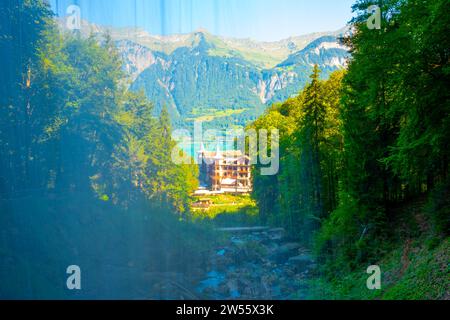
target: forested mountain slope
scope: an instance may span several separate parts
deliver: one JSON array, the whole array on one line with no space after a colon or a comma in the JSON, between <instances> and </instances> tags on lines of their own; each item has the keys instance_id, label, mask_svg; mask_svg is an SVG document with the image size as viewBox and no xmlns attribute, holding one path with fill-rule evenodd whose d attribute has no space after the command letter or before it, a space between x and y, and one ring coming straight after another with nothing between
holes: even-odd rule
<instances>
[{"instance_id":1,"label":"forested mountain slope","mask_svg":"<svg viewBox=\"0 0 450 320\"><path fill-rule=\"evenodd\" d=\"M98 26L83 21L81 33L84 37L97 36L107 32L116 43L124 62L124 69L128 75L131 90L136 91L142 90L155 105L155 113L159 112L164 104L167 108L176 126L190 126L195 119L206 121L210 127L243 126L258 116L272 103L282 101L298 92L306 83L313 66L317 63L323 71L321 77L326 78L331 72L344 67L349 56L347 48L339 42L338 38L346 29L333 32L312 34L274 42L259 42L248 39L231 39L212 35L205 30L199 30L189 34L165 36L155 36L139 29L127 28L121 29ZM60 23L62 30L65 25Z\"/></svg>"}]
</instances>

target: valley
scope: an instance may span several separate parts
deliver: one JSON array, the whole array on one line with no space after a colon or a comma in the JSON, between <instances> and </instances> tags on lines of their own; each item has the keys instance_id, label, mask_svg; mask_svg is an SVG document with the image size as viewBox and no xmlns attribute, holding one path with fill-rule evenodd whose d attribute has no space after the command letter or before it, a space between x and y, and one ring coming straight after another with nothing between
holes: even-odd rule
<instances>
[{"instance_id":1,"label":"valley","mask_svg":"<svg viewBox=\"0 0 450 320\"><path fill-rule=\"evenodd\" d=\"M163 104L167 106L175 125L181 127L189 125L189 121L208 121L208 126L223 128L231 125L244 126L251 121L255 120L267 107L274 103L283 101L289 97L298 94L298 90L305 85L314 64L318 64L323 71L322 77L326 78L330 73L345 66L348 55L347 51L343 46L339 45L335 36L326 36L316 39L303 49L290 55L287 59L268 69L262 68L243 56L237 55L233 56L229 55L221 56L214 54L213 50L217 50L215 43L207 33L200 32L194 34L191 46L178 48L169 55L157 52L155 62L140 73L131 85L132 90L143 90L146 94L155 104L156 110L160 109ZM193 110L205 114L211 114L211 118L202 116L192 117ZM127 58L127 68L133 69L133 59ZM131 54L124 50L121 55L127 57ZM213 116L217 112L223 112L221 117ZM234 111L246 109L246 113ZM234 110L232 114L227 114L230 110Z\"/></svg>"},{"instance_id":2,"label":"valley","mask_svg":"<svg viewBox=\"0 0 450 320\"><path fill-rule=\"evenodd\" d=\"M192 127L192 121L203 121L208 128L244 127L259 116L271 104L281 102L297 94L306 83L314 65L317 64L322 69L322 76L325 80L333 71L346 67L349 54L346 47L339 43L338 38L348 29L344 28L333 32L316 33L294 37L274 42L260 42L249 39L235 39L212 35L206 30L200 29L188 34L161 36L151 35L144 30L129 28L108 28L82 21L82 35L86 37L92 34L100 38L103 34L108 33L116 44L124 63L124 69L128 75L128 82L132 91L143 91L155 107L155 113L158 114L163 106L167 107L173 123L178 128ZM60 22L60 28L64 29L64 24Z\"/></svg>"},{"instance_id":3,"label":"valley","mask_svg":"<svg viewBox=\"0 0 450 320\"><path fill-rule=\"evenodd\" d=\"M351 9L354 16L348 27L334 32L318 32L277 41L261 41L215 35L197 25L185 28L165 29L189 17L168 17L182 7L165 7L167 0L153 2L159 11L149 10L148 1L88 1L67 8L61 1L29 0L0 0L0 252L0 299L269 299L416 299L448 299L450 211L449 138L450 119L448 90L450 79L447 0L382 1L380 28L371 28L366 0L355 0ZM284 37L303 28L290 29L300 13L273 1L266 20L251 7L247 8L251 26L266 26L259 39L269 39L271 30ZM326 8L317 5L306 30L326 30L325 8L333 15L343 5L332 0ZM138 5L147 8L145 21L153 17L155 35L140 28ZM192 12L211 17L222 9L191 5ZM236 134L224 134L233 128L248 129L248 140L239 140ZM248 22L236 15L226 23L241 28ZM78 13L105 26L82 20L67 24ZM228 1L222 1L224 13L234 14ZM75 285L70 286L67 270L74 270ZM345 23L343 12L333 28ZM247 143L249 150L229 150ZM206 313L206 309L183 310L187 312ZM253 34L248 29L234 35ZM339 35L352 29L347 38ZM258 1L258 8L270 1Z\"/></svg>"}]
</instances>

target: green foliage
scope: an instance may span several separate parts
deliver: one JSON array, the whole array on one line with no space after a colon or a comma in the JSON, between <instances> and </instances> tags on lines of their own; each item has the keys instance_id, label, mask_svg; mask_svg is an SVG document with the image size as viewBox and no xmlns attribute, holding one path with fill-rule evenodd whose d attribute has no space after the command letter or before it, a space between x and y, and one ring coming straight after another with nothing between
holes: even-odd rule
<instances>
[{"instance_id":1,"label":"green foliage","mask_svg":"<svg viewBox=\"0 0 450 320\"><path fill-rule=\"evenodd\" d=\"M2 193L12 194L29 190L39 190L43 193L80 192L91 190L94 197L107 201L125 205L132 199L128 190L144 193L157 206L168 206L178 213L186 213L189 202L189 195L195 187L196 168L172 164L170 156L175 145L171 138L171 129L167 112L163 112L159 121L153 117L153 106L142 93L127 92L123 86L122 61L108 33L100 41L92 36L84 40L77 32L62 34L58 31L47 6L41 1L5 1L1 9L4 24L0 37L2 81L0 104L1 121L0 134L1 164L0 185Z\"/></svg>"},{"instance_id":2,"label":"green foliage","mask_svg":"<svg viewBox=\"0 0 450 320\"><path fill-rule=\"evenodd\" d=\"M263 177L254 172L254 194L262 214L269 222L286 227L293 234L297 234L304 243L314 247L326 279L318 286L323 289L328 283L345 297L354 297L353 291L360 293L364 288L355 289L351 281L359 282L364 276L357 272L367 263L380 260L401 240L419 237L431 225L435 232L427 241L429 250L438 247L449 230L448 192L449 126L449 75L448 12L445 0L431 1L408 0L370 1L357 1L353 7L357 15L352 22L354 34L344 40L351 50L352 55L346 73L334 73L328 81L320 80L318 67L314 68L311 80L297 97L271 108L252 125L257 128L281 127L280 173L273 177ZM410 298L423 298L428 290L435 296L442 296L442 290L430 289L430 280L426 275L426 262L420 261L417 272L418 281L414 281L414 271L408 272L398 285L385 297L396 298L403 295ZM416 225L415 220L423 216L416 211L404 213L399 208L409 201L420 198L428 191L427 220ZM369 4L378 3L383 14L381 30L369 30L366 23L368 17L367 8ZM415 294L405 293L415 284L421 287ZM415 225L409 229L405 232L405 225ZM418 258L426 256L425 248Z\"/></svg>"},{"instance_id":3,"label":"green foliage","mask_svg":"<svg viewBox=\"0 0 450 320\"><path fill-rule=\"evenodd\" d=\"M368 290L366 286L367 274L364 267L360 266L352 271L344 272L334 277L330 275L337 269L330 270L328 278L315 278L307 282L309 290L308 299L320 299L355 300L371 300L375 299L392 300L431 300L446 299L448 287L448 257L449 243L448 239L439 241L437 246L430 249L417 242L405 261L405 248L403 244L396 247L377 262L382 268L381 280L382 284L381 290Z\"/></svg>"},{"instance_id":4,"label":"green foliage","mask_svg":"<svg viewBox=\"0 0 450 320\"><path fill-rule=\"evenodd\" d=\"M389 249L392 242L399 237L418 237L427 228L425 222L406 233L402 233L402 223L397 230L393 223L401 211L395 209L396 205L435 188L429 195L428 216L436 232L428 242L428 250L439 245L439 237L448 231L448 177L448 134L442 133L448 129L449 109L448 93L442 88L448 85L448 51L441 46L444 25L448 25L448 15L442 14L444 1L383 1L383 25L381 30L368 30L366 26L366 1L358 1L354 7L359 14L353 21L356 31L353 37L346 39L352 50L352 58L343 83L342 106L342 129L344 140L344 168L342 177L340 204L327 220L317 237L316 249L329 273L351 272L364 263L380 259ZM409 272L383 298L426 298L427 292L443 296L430 286L435 280L424 277L427 269L439 272L422 261L417 270ZM416 219L415 212L409 212L406 219L411 224ZM329 280L339 285L349 283L345 278L341 281ZM420 290L409 292L414 286L419 286ZM433 48L433 55L428 51Z\"/></svg>"},{"instance_id":5,"label":"green foliage","mask_svg":"<svg viewBox=\"0 0 450 320\"><path fill-rule=\"evenodd\" d=\"M445 178L447 174L447 142L442 134L443 126L448 119L448 95L434 91L431 98L428 92L419 92L418 88L447 86L448 82L444 70L448 53L437 48L437 56L427 54L424 45L433 46L428 37L436 37L424 31L430 27L428 19L432 15L435 31L440 33L439 26L446 24L446 17L434 11L442 5L427 1L418 3L414 1L383 1L383 25L381 30L369 30L366 26L366 1L358 1L354 8L360 13L353 22L357 32L348 42L352 49L352 56L347 73L344 79L342 99L342 113L344 144L344 157L345 169L342 178L342 189L356 204L356 208L350 209L350 220L358 220L367 231L366 238L370 239L371 245L363 247L366 261L377 252L376 239L383 239L378 234L387 234L387 223L393 204L418 195L425 190L431 190L437 181ZM353 241L348 241L346 246L338 245L333 249L338 252L346 250L350 247L358 247L357 234ZM431 79L425 66L436 62L433 72L443 74ZM430 84L418 83L421 81L430 81ZM435 112L441 115L433 119ZM340 208L335 214L343 214ZM345 241L346 236L341 236L341 241ZM342 209L345 210L347 205L343 203ZM421 99L427 95L426 101ZM361 212L367 213L361 217Z\"/></svg>"},{"instance_id":6,"label":"green foliage","mask_svg":"<svg viewBox=\"0 0 450 320\"><path fill-rule=\"evenodd\" d=\"M397 99L392 104L393 112L401 113L401 120L398 140L392 146L391 153L386 161L405 181L411 189L419 189L421 183L426 182L428 189L432 189L435 183L440 181L448 175L450 112L450 103L448 89L450 82L449 54L448 49L450 44L447 36L449 23L448 2L444 1L422 1L410 0L401 7L401 12L397 18L397 28L393 33L397 38L402 37L403 41L402 50L397 54L398 64L396 75L392 85L395 85Z\"/></svg>"},{"instance_id":7,"label":"green foliage","mask_svg":"<svg viewBox=\"0 0 450 320\"><path fill-rule=\"evenodd\" d=\"M430 195L426 208L427 215L431 221L433 229L437 236L449 236L450 228L450 181L446 181L437 185Z\"/></svg>"},{"instance_id":8,"label":"green foliage","mask_svg":"<svg viewBox=\"0 0 450 320\"><path fill-rule=\"evenodd\" d=\"M94 290L80 294L86 298L119 298L136 296L137 288L142 286L142 292L153 291L154 280L142 280L142 274L135 270L148 270L149 274L164 271L183 272L200 260L204 244L213 241L211 233L201 225L195 226L179 219L186 215L190 200L189 196L196 186L196 168L173 164L170 158L174 144L167 112L162 112L160 119L153 117L153 106L142 93L128 92L124 86L121 60L109 36L82 38L78 32L60 33L53 19L47 2L41 0L11 1L0 1L0 223L5 231L0 246L1 298L73 298L53 276L64 271L71 260L89 269ZM25 281L19 279L19 271L29 275ZM114 283L116 287L102 290L107 283ZM112 265L119 267L104 273Z\"/></svg>"},{"instance_id":9,"label":"green foliage","mask_svg":"<svg viewBox=\"0 0 450 320\"><path fill-rule=\"evenodd\" d=\"M243 215L256 216L258 212L255 201L248 195L239 195L223 194L219 195L204 197L201 199L207 199L211 200L212 204L209 208L201 209L193 209L192 215L194 219L216 219L220 215Z\"/></svg>"},{"instance_id":10,"label":"green foliage","mask_svg":"<svg viewBox=\"0 0 450 320\"><path fill-rule=\"evenodd\" d=\"M336 207L337 199L338 176L341 165L340 150L342 146L342 137L339 131L339 105L340 83L344 74L341 70L333 73L328 81L320 80L319 76L320 72L316 65L311 76L311 81L296 98L291 98L282 104L276 105L269 109L264 116L256 120L250 127L258 130L263 129L269 130L275 128L280 130L280 173L275 176L261 176L257 165L254 171L254 196L257 200L262 218L275 225L283 226L294 236L298 237L307 244L311 244L313 232L317 230L321 221Z\"/></svg>"}]
</instances>

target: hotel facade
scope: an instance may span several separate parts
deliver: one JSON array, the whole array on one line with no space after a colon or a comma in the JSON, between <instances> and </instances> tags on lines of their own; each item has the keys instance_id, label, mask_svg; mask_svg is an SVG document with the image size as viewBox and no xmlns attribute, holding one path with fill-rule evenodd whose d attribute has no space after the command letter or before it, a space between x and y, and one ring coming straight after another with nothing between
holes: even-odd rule
<instances>
[{"instance_id":1,"label":"hotel facade","mask_svg":"<svg viewBox=\"0 0 450 320\"><path fill-rule=\"evenodd\" d=\"M244 154L240 150L226 151L221 151L219 147L213 152L206 151L203 145L198 153L199 173L200 186L204 189L214 192L227 193L248 193L252 191L250 158Z\"/></svg>"}]
</instances>

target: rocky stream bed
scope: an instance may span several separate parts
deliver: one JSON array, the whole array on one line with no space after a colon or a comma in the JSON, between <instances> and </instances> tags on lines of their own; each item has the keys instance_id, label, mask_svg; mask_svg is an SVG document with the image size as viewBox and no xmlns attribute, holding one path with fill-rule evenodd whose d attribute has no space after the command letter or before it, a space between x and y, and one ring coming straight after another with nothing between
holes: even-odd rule
<instances>
[{"instance_id":1,"label":"rocky stream bed","mask_svg":"<svg viewBox=\"0 0 450 320\"><path fill-rule=\"evenodd\" d=\"M201 299L302 299L306 298L307 288L306 281L315 268L315 264L310 253L297 243L288 240L283 229L271 229L262 227L254 228L230 228L217 230L226 234L226 244L211 250L206 276L196 285L195 294Z\"/></svg>"}]
</instances>

